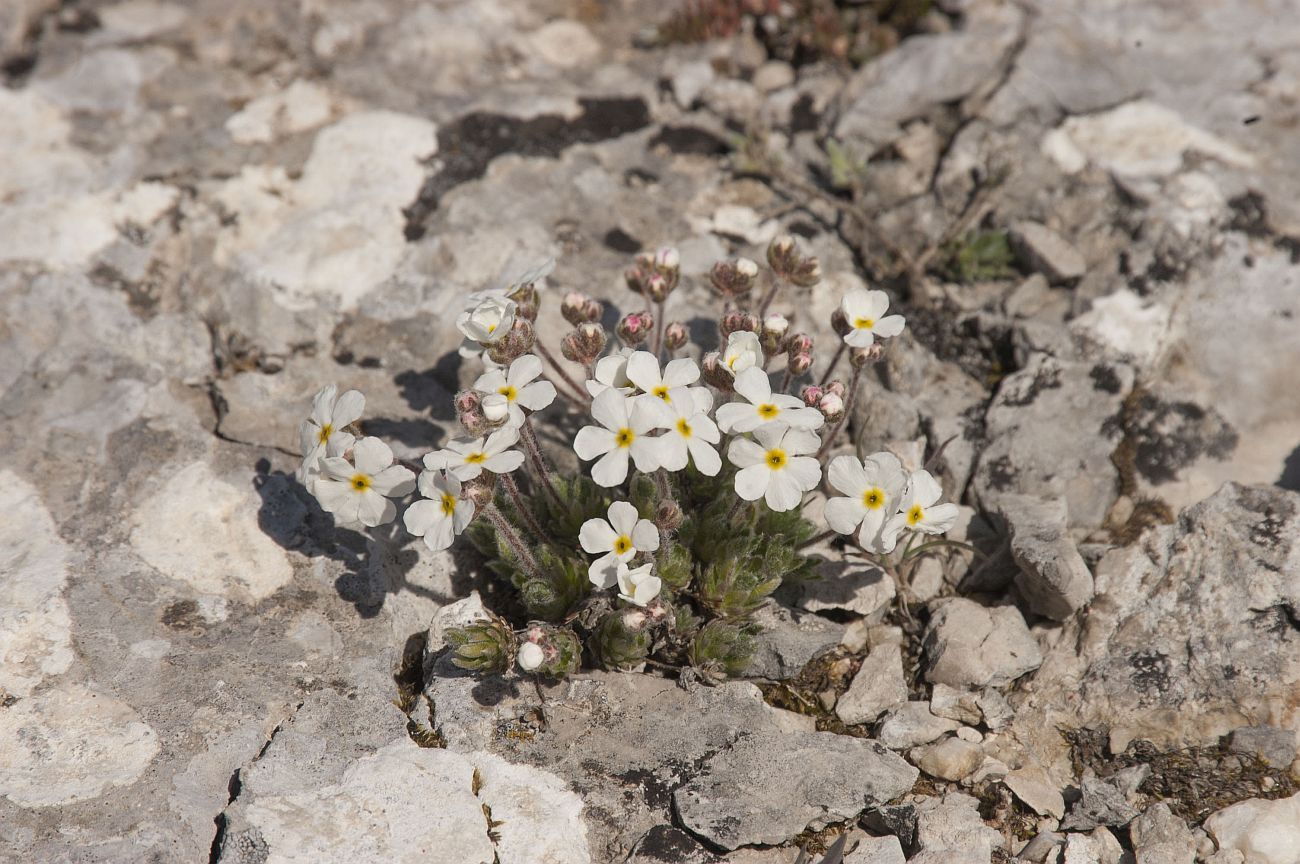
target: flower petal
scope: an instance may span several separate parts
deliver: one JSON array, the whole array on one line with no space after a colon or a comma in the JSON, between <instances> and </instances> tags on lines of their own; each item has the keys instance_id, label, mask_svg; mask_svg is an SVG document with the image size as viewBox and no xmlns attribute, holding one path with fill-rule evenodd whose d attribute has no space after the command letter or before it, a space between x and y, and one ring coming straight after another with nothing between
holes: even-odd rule
<instances>
[{"instance_id":1,"label":"flower petal","mask_svg":"<svg viewBox=\"0 0 1300 864\"><path fill-rule=\"evenodd\" d=\"M396 515L396 508L393 502L375 490L369 489L359 495L358 517L362 524L368 527L375 527L392 521Z\"/></svg>"},{"instance_id":2,"label":"flower petal","mask_svg":"<svg viewBox=\"0 0 1300 864\"><path fill-rule=\"evenodd\" d=\"M876 290L868 290L866 294L865 310L866 314L862 316L878 322L887 310L889 305L888 295L884 291Z\"/></svg>"},{"instance_id":3,"label":"flower petal","mask_svg":"<svg viewBox=\"0 0 1300 864\"><path fill-rule=\"evenodd\" d=\"M359 419L364 411L365 403L364 395L356 390L349 390L342 394L338 399L333 408L331 422L337 429L349 425Z\"/></svg>"},{"instance_id":4,"label":"flower petal","mask_svg":"<svg viewBox=\"0 0 1300 864\"><path fill-rule=\"evenodd\" d=\"M932 534L941 534L950 529L955 522L959 514L959 509L955 503L944 503L926 509L924 519L918 527L924 532Z\"/></svg>"},{"instance_id":5,"label":"flower petal","mask_svg":"<svg viewBox=\"0 0 1300 864\"><path fill-rule=\"evenodd\" d=\"M398 465L393 465L372 475L372 488L381 495L389 497L403 497L415 489L415 474L405 467Z\"/></svg>"},{"instance_id":6,"label":"flower petal","mask_svg":"<svg viewBox=\"0 0 1300 864\"><path fill-rule=\"evenodd\" d=\"M905 326L905 317L897 315L893 315L884 317L877 321L875 327L873 328L876 335L884 337L893 337L899 335L903 330Z\"/></svg>"},{"instance_id":7,"label":"flower petal","mask_svg":"<svg viewBox=\"0 0 1300 864\"><path fill-rule=\"evenodd\" d=\"M763 497L768 487L772 473L766 464L760 462L741 469L735 476L735 488L738 496L747 501L753 501Z\"/></svg>"},{"instance_id":8,"label":"flower petal","mask_svg":"<svg viewBox=\"0 0 1300 864\"><path fill-rule=\"evenodd\" d=\"M913 501L920 504L928 509L942 498L942 488L932 475L927 471L922 469L912 473L910 480L910 491Z\"/></svg>"},{"instance_id":9,"label":"flower petal","mask_svg":"<svg viewBox=\"0 0 1300 864\"><path fill-rule=\"evenodd\" d=\"M744 438L733 438L727 450L727 458L735 465L743 469L756 465L761 465L765 458L765 449L751 440Z\"/></svg>"},{"instance_id":10,"label":"flower petal","mask_svg":"<svg viewBox=\"0 0 1300 864\"><path fill-rule=\"evenodd\" d=\"M483 463L483 467L496 474L503 474L513 472L523 464L525 458L522 452L515 450L511 450L496 455L489 458Z\"/></svg>"},{"instance_id":11,"label":"flower petal","mask_svg":"<svg viewBox=\"0 0 1300 864\"><path fill-rule=\"evenodd\" d=\"M623 394L613 389L603 392L594 398L591 407L591 414L596 421L608 429L616 431L627 424L628 414L627 399Z\"/></svg>"},{"instance_id":12,"label":"flower petal","mask_svg":"<svg viewBox=\"0 0 1300 864\"><path fill-rule=\"evenodd\" d=\"M626 450L620 448L612 450L604 455L592 466L591 473L593 480L602 487L609 488L620 484L626 479L628 472L628 455Z\"/></svg>"},{"instance_id":13,"label":"flower petal","mask_svg":"<svg viewBox=\"0 0 1300 864\"><path fill-rule=\"evenodd\" d=\"M626 377L642 391L647 393L662 383L658 359L653 354L645 351L636 351L628 359L626 367Z\"/></svg>"},{"instance_id":14,"label":"flower petal","mask_svg":"<svg viewBox=\"0 0 1300 864\"><path fill-rule=\"evenodd\" d=\"M735 391L752 403L759 404L769 401L772 394L769 378L764 370L756 366L744 370L736 375L734 386Z\"/></svg>"},{"instance_id":15,"label":"flower petal","mask_svg":"<svg viewBox=\"0 0 1300 864\"><path fill-rule=\"evenodd\" d=\"M539 381L527 385L517 391L515 403L532 411L539 411L549 406L555 399L557 395L556 389L550 381Z\"/></svg>"},{"instance_id":16,"label":"flower petal","mask_svg":"<svg viewBox=\"0 0 1300 864\"><path fill-rule=\"evenodd\" d=\"M579 538L580 544L587 553L594 554L608 552L612 549L618 534L605 519L593 518L585 521L580 529Z\"/></svg>"},{"instance_id":17,"label":"flower petal","mask_svg":"<svg viewBox=\"0 0 1300 864\"><path fill-rule=\"evenodd\" d=\"M688 460L688 448L689 440L674 432L653 439L658 451L657 456L657 461L660 467L673 472L680 471L686 467Z\"/></svg>"},{"instance_id":18,"label":"flower petal","mask_svg":"<svg viewBox=\"0 0 1300 864\"><path fill-rule=\"evenodd\" d=\"M333 409L337 394L337 385L329 384L316 393L313 399L313 405L311 416L318 427L333 422Z\"/></svg>"},{"instance_id":19,"label":"flower petal","mask_svg":"<svg viewBox=\"0 0 1300 864\"><path fill-rule=\"evenodd\" d=\"M589 567L589 581L599 589L606 589L613 586L617 581L619 566L621 562L619 558L611 552L593 562Z\"/></svg>"},{"instance_id":20,"label":"flower petal","mask_svg":"<svg viewBox=\"0 0 1300 864\"><path fill-rule=\"evenodd\" d=\"M393 454L391 448L378 437L368 436L357 441L353 449L354 463L359 471L366 474L376 474L393 463Z\"/></svg>"},{"instance_id":21,"label":"flower petal","mask_svg":"<svg viewBox=\"0 0 1300 864\"><path fill-rule=\"evenodd\" d=\"M716 412L717 425L723 432L731 432L736 429L738 425L757 419L753 406L745 403L734 402L719 406Z\"/></svg>"},{"instance_id":22,"label":"flower petal","mask_svg":"<svg viewBox=\"0 0 1300 864\"><path fill-rule=\"evenodd\" d=\"M409 533L416 536L423 536L433 528L437 522L443 518L440 502L436 502L429 500L418 500L407 507L403 515L403 523Z\"/></svg>"},{"instance_id":23,"label":"flower petal","mask_svg":"<svg viewBox=\"0 0 1300 864\"><path fill-rule=\"evenodd\" d=\"M671 388L682 387L693 383L700 378L700 370L695 361L689 358L682 358L670 361L664 369L663 376L663 382Z\"/></svg>"},{"instance_id":24,"label":"flower petal","mask_svg":"<svg viewBox=\"0 0 1300 864\"><path fill-rule=\"evenodd\" d=\"M870 511L863 504L859 498L841 497L834 497L827 500L824 510L824 517L830 528L840 534L849 534L856 530Z\"/></svg>"},{"instance_id":25,"label":"flower petal","mask_svg":"<svg viewBox=\"0 0 1300 864\"><path fill-rule=\"evenodd\" d=\"M580 459L587 461L615 449L615 434L608 429L596 426L586 426L579 430L574 441L574 450Z\"/></svg>"},{"instance_id":26,"label":"flower petal","mask_svg":"<svg viewBox=\"0 0 1300 864\"><path fill-rule=\"evenodd\" d=\"M608 513L609 523L617 534L624 535L631 535L640 517L636 507L626 501L615 501L609 506Z\"/></svg>"},{"instance_id":27,"label":"flower petal","mask_svg":"<svg viewBox=\"0 0 1300 864\"><path fill-rule=\"evenodd\" d=\"M816 488L821 480L821 466L819 461L815 458L807 456L791 456L785 468L781 473L790 475L796 483L801 494Z\"/></svg>"},{"instance_id":28,"label":"flower petal","mask_svg":"<svg viewBox=\"0 0 1300 864\"><path fill-rule=\"evenodd\" d=\"M844 336L843 340L848 346L856 348L869 348L874 342L874 337L871 331L867 329L853 329Z\"/></svg>"},{"instance_id":29,"label":"flower petal","mask_svg":"<svg viewBox=\"0 0 1300 864\"><path fill-rule=\"evenodd\" d=\"M542 372L542 362L539 357L531 353L520 356L510 365L507 377L507 383L517 389L521 389L537 378Z\"/></svg>"},{"instance_id":30,"label":"flower petal","mask_svg":"<svg viewBox=\"0 0 1300 864\"><path fill-rule=\"evenodd\" d=\"M868 487L868 475L862 463L853 455L840 455L831 460L827 470L827 479L831 487L844 495L860 497ZM841 533L849 532L835 528Z\"/></svg>"},{"instance_id":31,"label":"flower petal","mask_svg":"<svg viewBox=\"0 0 1300 864\"><path fill-rule=\"evenodd\" d=\"M485 393L497 393L507 385L507 379L505 374L500 370L491 370L483 374L474 382L473 387L474 390Z\"/></svg>"},{"instance_id":32,"label":"flower petal","mask_svg":"<svg viewBox=\"0 0 1300 864\"><path fill-rule=\"evenodd\" d=\"M691 458L696 468L701 474L711 477L716 476L721 468L721 457L715 449L703 439L693 438L687 444Z\"/></svg>"},{"instance_id":33,"label":"flower petal","mask_svg":"<svg viewBox=\"0 0 1300 864\"><path fill-rule=\"evenodd\" d=\"M788 468L772 472L764 497L769 508L777 512L783 512L791 510L798 506L802 498L802 492L798 481Z\"/></svg>"},{"instance_id":34,"label":"flower petal","mask_svg":"<svg viewBox=\"0 0 1300 864\"><path fill-rule=\"evenodd\" d=\"M631 536L635 547L640 552L652 552L658 550L660 543L660 535L659 530L655 524L649 520L641 519L635 523Z\"/></svg>"}]
</instances>

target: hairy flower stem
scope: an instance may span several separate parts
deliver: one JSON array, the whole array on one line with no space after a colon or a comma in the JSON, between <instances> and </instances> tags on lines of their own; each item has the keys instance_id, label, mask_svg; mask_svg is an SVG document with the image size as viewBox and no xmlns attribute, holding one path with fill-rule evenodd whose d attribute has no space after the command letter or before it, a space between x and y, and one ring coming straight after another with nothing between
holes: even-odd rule
<instances>
[{"instance_id":1,"label":"hairy flower stem","mask_svg":"<svg viewBox=\"0 0 1300 864\"><path fill-rule=\"evenodd\" d=\"M729 511L727 519L728 523L733 521L742 507L749 503L737 496L735 501Z\"/></svg>"},{"instance_id":2,"label":"hairy flower stem","mask_svg":"<svg viewBox=\"0 0 1300 864\"><path fill-rule=\"evenodd\" d=\"M779 388L779 392L788 393L793 376L792 370L787 366Z\"/></svg>"},{"instance_id":3,"label":"hairy flower stem","mask_svg":"<svg viewBox=\"0 0 1300 864\"><path fill-rule=\"evenodd\" d=\"M774 276L771 284L765 294L760 304L758 315L760 319L766 316L769 307L775 298L782 284L782 280Z\"/></svg>"},{"instance_id":4,"label":"hairy flower stem","mask_svg":"<svg viewBox=\"0 0 1300 864\"><path fill-rule=\"evenodd\" d=\"M497 532L501 535L519 561L521 566L531 578L539 578L540 573L536 560L532 555L527 545L523 541L505 516L492 502L484 507L483 512L492 523Z\"/></svg>"},{"instance_id":5,"label":"hairy flower stem","mask_svg":"<svg viewBox=\"0 0 1300 864\"><path fill-rule=\"evenodd\" d=\"M550 363L554 371L567 386L571 388L571 392L561 390L569 400L585 409L590 401L585 392L562 366L560 362L539 339L534 345L535 349L543 358Z\"/></svg>"},{"instance_id":6,"label":"hairy flower stem","mask_svg":"<svg viewBox=\"0 0 1300 864\"><path fill-rule=\"evenodd\" d=\"M803 542L796 547L797 551L803 549L821 542L833 536L838 532L829 529Z\"/></svg>"},{"instance_id":7,"label":"hairy flower stem","mask_svg":"<svg viewBox=\"0 0 1300 864\"><path fill-rule=\"evenodd\" d=\"M530 533L540 542L545 542L545 535L513 478L509 473L497 475L512 498L516 508Z\"/></svg>"},{"instance_id":8,"label":"hairy flower stem","mask_svg":"<svg viewBox=\"0 0 1300 864\"><path fill-rule=\"evenodd\" d=\"M662 352L665 329L664 313L665 307L665 301L658 301L656 305L655 320L655 328L653 353L655 357L662 360Z\"/></svg>"},{"instance_id":9,"label":"hairy flower stem","mask_svg":"<svg viewBox=\"0 0 1300 864\"><path fill-rule=\"evenodd\" d=\"M521 427L521 439L537 473L548 493L556 504L562 504L561 499L553 483L549 469L541 452L539 443L529 415L525 415L524 422Z\"/></svg>"},{"instance_id":10,"label":"hairy flower stem","mask_svg":"<svg viewBox=\"0 0 1300 864\"><path fill-rule=\"evenodd\" d=\"M854 368L847 391L847 397L842 415L823 442L816 455L817 459L821 460L832 446L841 428L846 422L851 412L856 397L861 374L861 368Z\"/></svg>"},{"instance_id":11,"label":"hairy flower stem","mask_svg":"<svg viewBox=\"0 0 1300 864\"><path fill-rule=\"evenodd\" d=\"M825 386L828 382L846 350L847 344L841 340L837 350L819 382L819 386Z\"/></svg>"}]
</instances>

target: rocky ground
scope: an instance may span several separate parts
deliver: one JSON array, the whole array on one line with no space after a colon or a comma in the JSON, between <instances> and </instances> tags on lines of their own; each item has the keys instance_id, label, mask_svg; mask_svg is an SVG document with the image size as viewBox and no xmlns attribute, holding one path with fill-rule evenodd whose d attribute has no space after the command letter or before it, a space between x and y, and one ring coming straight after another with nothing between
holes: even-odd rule
<instances>
[{"instance_id":1,"label":"rocky ground","mask_svg":"<svg viewBox=\"0 0 1300 864\"><path fill-rule=\"evenodd\" d=\"M859 66L742 32L704 43L653 44L672 4L619 0L225 0L93 2L9 0L0 14L0 422L7 449L0 496L0 860L30 862L783 862L851 831L849 864L1025 861L1253 864L1300 863L1300 390L1300 27L1290 1L939 0L927 15L877 35ZM540 694L518 682L459 678L441 653L443 627L472 613L491 588L468 553L432 554L396 532L339 532L295 481L297 424L316 388L332 381L367 393L367 430L415 457L451 430L449 395L473 368L454 357L460 297L555 256L553 284L629 304L619 273L637 249L678 245L688 281L678 300L691 316L708 307L700 275L719 256L760 253L775 232L793 231L821 258L825 281L797 303L801 325L831 345L824 322L844 289L866 283L890 289L911 323L852 419L859 446L940 455L943 484L967 508L958 532L987 556L932 559L899 586L881 572L828 562L824 580L780 597L751 679L709 688L641 674L589 674Z\"/></svg>"}]
</instances>

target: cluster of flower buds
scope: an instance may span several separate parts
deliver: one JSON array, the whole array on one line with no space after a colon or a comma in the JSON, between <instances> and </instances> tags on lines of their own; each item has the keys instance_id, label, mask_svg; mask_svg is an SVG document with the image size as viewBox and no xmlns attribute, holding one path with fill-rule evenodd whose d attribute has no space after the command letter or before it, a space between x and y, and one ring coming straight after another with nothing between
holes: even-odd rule
<instances>
[{"instance_id":1,"label":"cluster of flower buds","mask_svg":"<svg viewBox=\"0 0 1300 864\"><path fill-rule=\"evenodd\" d=\"M711 269L709 278L712 285L720 294L729 299L737 300L747 295L754 287L759 271L758 265L750 259L741 257L731 261L719 261Z\"/></svg>"},{"instance_id":2,"label":"cluster of flower buds","mask_svg":"<svg viewBox=\"0 0 1300 864\"><path fill-rule=\"evenodd\" d=\"M470 435L480 436L502 426L509 416L509 401L501 394L483 394L473 390L465 390L458 393L455 398L455 406L460 423Z\"/></svg>"},{"instance_id":3,"label":"cluster of flower buds","mask_svg":"<svg viewBox=\"0 0 1300 864\"><path fill-rule=\"evenodd\" d=\"M788 235L782 235L774 239L769 245L767 252L768 263L777 276L800 287L811 287L817 284L821 278L820 264L815 256L806 256L799 252L794 238Z\"/></svg>"},{"instance_id":4,"label":"cluster of flower buds","mask_svg":"<svg viewBox=\"0 0 1300 864\"><path fill-rule=\"evenodd\" d=\"M561 313L567 322L576 327L587 322L599 322L604 308L600 302L580 292L569 292L564 297L561 304Z\"/></svg>"},{"instance_id":5,"label":"cluster of flower buds","mask_svg":"<svg viewBox=\"0 0 1300 864\"><path fill-rule=\"evenodd\" d=\"M784 315L776 314L770 314L763 321L759 330L760 343L765 356L770 358L782 353L786 350L789 333L790 322Z\"/></svg>"},{"instance_id":6,"label":"cluster of flower buds","mask_svg":"<svg viewBox=\"0 0 1300 864\"><path fill-rule=\"evenodd\" d=\"M601 356L607 341L607 333L600 324L592 321L588 321L579 325L561 340L561 352L566 359L587 366L592 364Z\"/></svg>"},{"instance_id":7,"label":"cluster of flower buds","mask_svg":"<svg viewBox=\"0 0 1300 864\"><path fill-rule=\"evenodd\" d=\"M731 392L734 387L734 377L726 368L720 352L715 351L706 353L701 359L701 377L705 383L725 393Z\"/></svg>"},{"instance_id":8,"label":"cluster of flower buds","mask_svg":"<svg viewBox=\"0 0 1300 864\"><path fill-rule=\"evenodd\" d=\"M804 374L813 366L813 341L809 335L801 333L790 337L786 345L788 367L792 374L796 376Z\"/></svg>"},{"instance_id":9,"label":"cluster of flower buds","mask_svg":"<svg viewBox=\"0 0 1300 864\"><path fill-rule=\"evenodd\" d=\"M806 404L817 408L825 417L828 423L836 423L843 417L845 409L845 399L846 389L843 382L837 379L821 387L806 388L802 395ZM810 395L807 391L811 389L816 390L816 402L809 402Z\"/></svg>"},{"instance_id":10,"label":"cluster of flower buds","mask_svg":"<svg viewBox=\"0 0 1300 864\"><path fill-rule=\"evenodd\" d=\"M558 627L534 621L527 630L517 652L517 661L521 670L544 677L561 678L578 670L581 661L582 645L576 633L566 627Z\"/></svg>"},{"instance_id":11,"label":"cluster of flower buds","mask_svg":"<svg viewBox=\"0 0 1300 864\"><path fill-rule=\"evenodd\" d=\"M536 341L536 335L534 325L530 319L522 316L521 306L521 317L515 319L506 335L488 347L486 353L493 362L506 367L516 359L531 351Z\"/></svg>"},{"instance_id":12,"label":"cluster of flower buds","mask_svg":"<svg viewBox=\"0 0 1300 864\"><path fill-rule=\"evenodd\" d=\"M861 369L868 365L879 361L884 356L884 345L878 341L865 348L852 348L849 353L850 365L856 369Z\"/></svg>"},{"instance_id":13,"label":"cluster of flower buds","mask_svg":"<svg viewBox=\"0 0 1300 864\"><path fill-rule=\"evenodd\" d=\"M759 330L760 324L759 319L751 313L739 311L726 311L719 322L719 329L723 340L728 340L732 333L742 331L755 332Z\"/></svg>"},{"instance_id":14,"label":"cluster of flower buds","mask_svg":"<svg viewBox=\"0 0 1300 864\"><path fill-rule=\"evenodd\" d=\"M630 290L644 296L657 303L663 302L680 283L680 256L677 250L671 247L662 247L654 253L641 253L636 256L634 266L625 271L625 280Z\"/></svg>"},{"instance_id":15,"label":"cluster of flower buds","mask_svg":"<svg viewBox=\"0 0 1300 864\"><path fill-rule=\"evenodd\" d=\"M616 326L616 333L623 344L629 347L636 347L641 345L652 335L655 323L653 315L648 312L629 313L621 319Z\"/></svg>"}]
</instances>

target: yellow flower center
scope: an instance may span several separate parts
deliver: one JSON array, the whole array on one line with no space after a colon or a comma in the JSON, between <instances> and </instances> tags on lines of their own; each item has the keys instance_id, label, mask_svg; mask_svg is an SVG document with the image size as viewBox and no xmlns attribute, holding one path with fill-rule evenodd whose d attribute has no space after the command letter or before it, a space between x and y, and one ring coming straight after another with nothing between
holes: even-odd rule
<instances>
[{"instance_id":1,"label":"yellow flower center","mask_svg":"<svg viewBox=\"0 0 1300 864\"><path fill-rule=\"evenodd\" d=\"M370 488L372 484L371 478L365 474L358 473L351 478L350 483L351 487L357 492L361 492Z\"/></svg>"},{"instance_id":2,"label":"yellow flower center","mask_svg":"<svg viewBox=\"0 0 1300 864\"><path fill-rule=\"evenodd\" d=\"M471 464L481 464L486 460L487 454L481 451L468 454L464 457L466 463Z\"/></svg>"},{"instance_id":3,"label":"yellow flower center","mask_svg":"<svg viewBox=\"0 0 1300 864\"><path fill-rule=\"evenodd\" d=\"M635 433L629 428L624 427L617 432L615 438L616 445L621 448L628 448L635 438Z\"/></svg>"},{"instance_id":4,"label":"yellow flower center","mask_svg":"<svg viewBox=\"0 0 1300 864\"><path fill-rule=\"evenodd\" d=\"M669 395L669 388L665 385L662 384L652 389L651 393L666 402L671 402Z\"/></svg>"},{"instance_id":5,"label":"yellow flower center","mask_svg":"<svg viewBox=\"0 0 1300 864\"><path fill-rule=\"evenodd\" d=\"M782 469L786 464L788 460L786 454L783 450L774 448L766 453L765 462L770 469L777 470Z\"/></svg>"},{"instance_id":6,"label":"yellow flower center","mask_svg":"<svg viewBox=\"0 0 1300 864\"><path fill-rule=\"evenodd\" d=\"M924 510L921 505L915 504L907 511L907 520L909 525L915 525L921 522L924 517Z\"/></svg>"},{"instance_id":7,"label":"yellow flower center","mask_svg":"<svg viewBox=\"0 0 1300 864\"><path fill-rule=\"evenodd\" d=\"M334 430L333 426L327 423L321 426L317 434L318 443L323 444L327 443Z\"/></svg>"},{"instance_id":8,"label":"yellow flower center","mask_svg":"<svg viewBox=\"0 0 1300 864\"><path fill-rule=\"evenodd\" d=\"M734 369L735 364L739 358L739 355L734 355L726 359L726 364L730 369Z\"/></svg>"},{"instance_id":9,"label":"yellow flower center","mask_svg":"<svg viewBox=\"0 0 1300 864\"><path fill-rule=\"evenodd\" d=\"M690 437L692 433L691 427L684 417L678 421L676 425L677 431L684 437Z\"/></svg>"},{"instance_id":10,"label":"yellow flower center","mask_svg":"<svg viewBox=\"0 0 1300 864\"><path fill-rule=\"evenodd\" d=\"M633 548L633 543L630 537L621 534L614 542L613 547L613 551L617 554L621 555Z\"/></svg>"},{"instance_id":11,"label":"yellow flower center","mask_svg":"<svg viewBox=\"0 0 1300 864\"><path fill-rule=\"evenodd\" d=\"M858 318L853 322L856 329L869 329L874 327L875 321L871 318Z\"/></svg>"},{"instance_id":12,"label":"yellow flower center","mask_svg":"<svg viewBox=\"0 0 1300 864\"><path fill-rule=\"evenodd\" d=\"M884 491L879 488L871 488L866 491L863 496L863 504L870 509L878 509L883 506L886 497Z\"/></svg>"},{"instance_id":13,"label":"yellow flower center","mask_svg":"<svg viewBox=\"0 0 1300 864\"><path fill-rule=\"evenodd\" d=\"M510 402L516 401L517 391L513 386L505 385L498 389L498 393L504 396Z\"/></svg>"},{"instance_id":14,"label":"yellow flower center","mask_svg":"<svg viewBox=\"0 0 1300 864\"><path fill-rule=\"evenodd\" d=\"M440 504L441 510L445 516L449 516L453 515L458 500L451 493L443 493L441 497Z\"/></svg>"},{"instance_id":15,"label":"yellow flower center","mask_svg":"<svg viewBox=\"0 0 1300 864\"><path fill-rule=\"evenodd\" d=\"M764 418L769 420L775 417L780 413L780 409L775 404L769 403L764 403L757 407L758 414Z\"/></svg>"},{"instance_id":16,"label":"yellow flower center","mask_svg":"<svg viewBox=\"0 0 1300 864\"><path fill-rule=\"evenodd\" d=\"M487 331L489 334L493 334L498 325L494 323L487 326Z\"/></svg>"}]
</instances>

